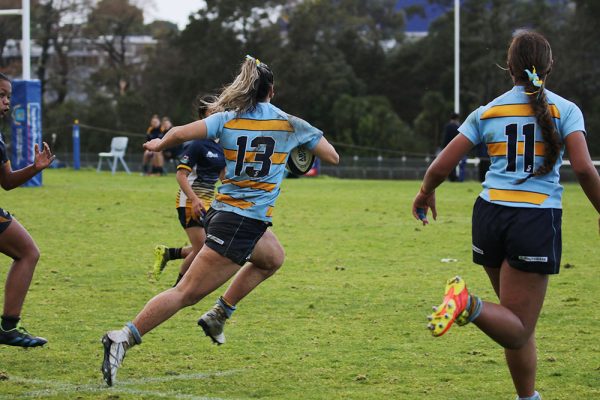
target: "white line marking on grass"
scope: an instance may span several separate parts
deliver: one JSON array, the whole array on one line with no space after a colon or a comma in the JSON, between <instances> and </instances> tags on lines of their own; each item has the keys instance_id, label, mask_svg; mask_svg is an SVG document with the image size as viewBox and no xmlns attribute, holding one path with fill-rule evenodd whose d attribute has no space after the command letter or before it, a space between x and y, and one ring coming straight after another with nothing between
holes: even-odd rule
<instances>
[{"instance_id":1,"label":"white line marking on grass","mask_svg":"<svg viewBox=\"0 0 600 400\"><path fill-rule=\"evenodd\" d=\"M92 384L73 384L64 382L47 380L13 377L9 378L10 383L11 382L45 386L45 389L31 391L18 395L22 398L35 398L82 393L104 393L108 394L112 393L129 394L141 396L149 396L187 400L227 400L223 398L190 395L169 391L165 392L149 390L142 390L126 387L132 385L143 385L147 384L186 380L198 380L213 377L226 376L238 372L238 370L232 370L223 372L209 373L201 373L177 375L160 377L152 377L118 381L116 382L116 386L108 387L104 385ZM0 396L0 400L7 400L12 399L12 397Z\"/></svg>"}]
</instances>

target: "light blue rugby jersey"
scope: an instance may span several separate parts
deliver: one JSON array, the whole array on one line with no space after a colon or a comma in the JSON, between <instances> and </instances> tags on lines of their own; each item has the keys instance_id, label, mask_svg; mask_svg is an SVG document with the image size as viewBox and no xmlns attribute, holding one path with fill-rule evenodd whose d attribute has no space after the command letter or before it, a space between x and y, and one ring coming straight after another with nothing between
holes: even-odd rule
<instances>
[{"instance_id":1,"label":"light blue rugby jersey","mask_svg":"<svg viewBox=\"0 0 600 400\"><path fill-rule=\"evenodd\" d=\"M491 165L485 179L480 197L496 204L517 207L546 208L560 208L563 188L559 182L559 171L564 151L564 139L570 134L576 131L585 131L583 115L575 104L545 89L551 113L563 145L553 170L546 175L533 177L521 184L516 184L517 180L526 177L542 164L545 150L541 130L536 121L534 113L522 86L516 86L490 103L472 112L467 119L459 128L459 132L468 138L475 145L482 143L486 145L491 161Z\"/></svg>"},{"instance_id":2,"label":"light blue rugby jersey","mask_svg":"<svg viewBox=\"0 0 600 400\"><path fill-rule=\"evenodd\" d=\"M323 135L321 131L299 118L289 115L267 102L257 103L256 108L250 112L240 114L230 111L216 113L206 118L208 139L219 138L219 142L223 148L226 161L226 176L218 190L218 194L212 204L212 209L232 212L258 220L271 221L275 201L279 193L289 152L300 145L304 145L311 150L315 147Z\"/></svg>"}]
</instances>

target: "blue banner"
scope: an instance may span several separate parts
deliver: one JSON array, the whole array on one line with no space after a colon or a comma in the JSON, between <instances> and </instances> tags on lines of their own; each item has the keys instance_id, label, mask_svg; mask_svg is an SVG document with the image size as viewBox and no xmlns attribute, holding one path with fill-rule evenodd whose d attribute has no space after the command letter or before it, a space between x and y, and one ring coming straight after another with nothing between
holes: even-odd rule
<instances>
[{"instance_id":1,"label":"blue banner","mask_svg":"<svg viewBox=\"0 0 600 400\"><path fill-rule=\"evenodd\" d=\"M12 80L12 96L11 101L12 119L11 126L12 130L11 151L11 166L13 170L17 170L26 167L34 162L35 153L34 146L37 143L41 150L42 142L42 121L41 98L41 85L39 80ZM41 172L23 185L24 186L34 187L42 185L42 174Z\"/></svg>"}]
</instances>

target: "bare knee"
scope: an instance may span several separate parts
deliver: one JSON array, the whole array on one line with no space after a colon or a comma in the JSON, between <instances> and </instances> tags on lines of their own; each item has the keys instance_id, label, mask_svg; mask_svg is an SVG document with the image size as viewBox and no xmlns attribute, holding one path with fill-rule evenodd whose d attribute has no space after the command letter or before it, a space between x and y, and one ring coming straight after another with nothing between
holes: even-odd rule
<instances>
[{"instance_id":1,"label":"bare knee","mask_svg":"<svg viewBox=\"0 0 600 400\"><path fill-rule=\"evenodd\" d=\"M532 337L534 333L534 329L530 329L525 326L521 329L513 331L512 335L504 340L506 341L498 342L504 348L512 350L518 350L526 346L529 341Z\"/></svg>"},{"instance_id":2,"label":"bare knee","mask_svg":"<svg viewBox=\"0 0 600 400\"><path fill-rule=\"evenodd\" d=\"M31 242L27 243L16 251L12 258L16 261L21 261L26 262L31 265L35 266L39 260L40 256L40 251L35 242L31 241Z\"/></svg>"},{"instance_id":3,"label":"bare knee","mask_svg":"<svg viewBox=\"0 0 600 400\"><path fill-rule=\"evenodd\" d=\"M182 306L186 307L194 305L204 298L207 294L203 293L196 288L192 287L192 285L178 284L174 289L180 293L181 297Z\"/></svg>"}]
</instances>

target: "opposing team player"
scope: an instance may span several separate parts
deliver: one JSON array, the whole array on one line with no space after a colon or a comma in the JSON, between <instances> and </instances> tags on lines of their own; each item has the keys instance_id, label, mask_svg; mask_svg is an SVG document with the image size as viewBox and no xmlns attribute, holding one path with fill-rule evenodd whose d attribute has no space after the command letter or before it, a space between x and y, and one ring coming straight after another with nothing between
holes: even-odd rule
<instances>
[{"instance_id":1,"label":"opposing team player","mask_svg":"<svg viewBox=\"0 0 600 400\"><path fill-rule=\"evenodd\" d=\"M155 248L155 255L156 259L153 268L153 274L156 279L162 272L168 260L180 258L185 254L176 283L180 281L203 245L206 238L204 228L203 217L215 197L215 186L225 168L225 160L222 147L212 139L196 139L185 144L184 148L180 156L177 168L176 178L180 188L177 195L176 206L180 223L190 240L191 248L168 248L162 244ZM200 119L206 117L206 104L201 103L198 110Z\"/></svg>"},{"instance_id":2,"label":"opposing team player","mask_svg":"<svg viewBox=\"0 0 600 400\"><path fill-rule=\"evenodd\" d=\"M4 297L4 306L0 326L0 344L24 347L33 347L42 346L47 343L46 339L29 334L26 329L19 324L21 313L25 298L32 280L35 268L40 256L39 250L33 239L22 225L6 211L0 208L0 252L12 258L13 262L6 279ZM8 158L6 146L0 133L0 184L4 190L11 190L23 184L50 165L55 157L51 152L49 147L44 141L42 152L35 143L34 150L35 154L33 164L19 170L13 171ZM0 73L0 118L4 117L9 111L12 86L9 78Z\"/></svg>"}]
</instances>

